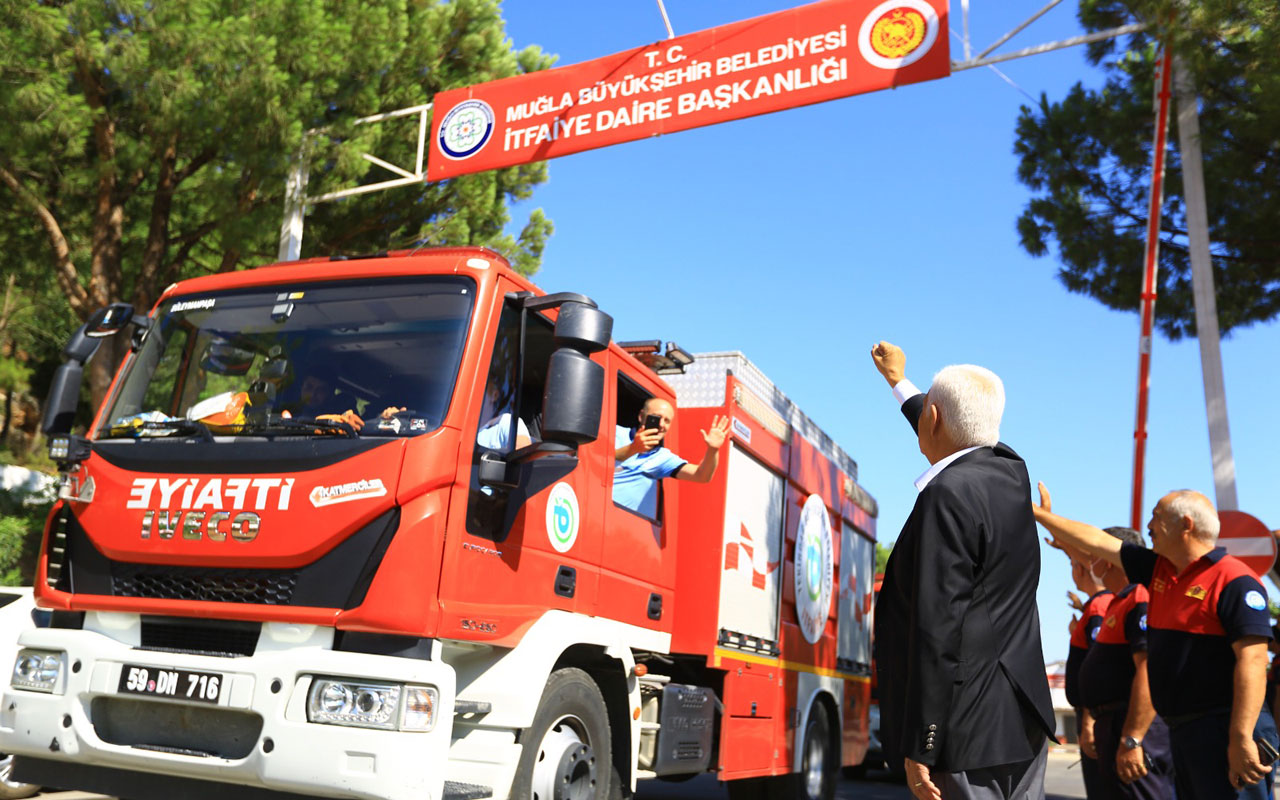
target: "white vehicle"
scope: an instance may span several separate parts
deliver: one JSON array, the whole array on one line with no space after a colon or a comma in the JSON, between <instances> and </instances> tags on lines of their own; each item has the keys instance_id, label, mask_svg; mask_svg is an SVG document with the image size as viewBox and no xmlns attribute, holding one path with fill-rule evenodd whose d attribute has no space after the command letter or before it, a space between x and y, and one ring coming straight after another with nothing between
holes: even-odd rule
<instances>
[{"instance_id":1,"label":"white vehicle","mask_svg":"<svg viewBox=\"0 0 1280 800\"><path fill-rule=\"evenodd\" d=\"M5 663L11 662L17 651L17 638L25 630L34 627L32 612L35 608L31 587L0 587L0 649ZM41 788L36 785L12 781L11 776L14 763L14 755L0 752L0 800L16 800L34 795Z\"/></svg>"}]
</instances>

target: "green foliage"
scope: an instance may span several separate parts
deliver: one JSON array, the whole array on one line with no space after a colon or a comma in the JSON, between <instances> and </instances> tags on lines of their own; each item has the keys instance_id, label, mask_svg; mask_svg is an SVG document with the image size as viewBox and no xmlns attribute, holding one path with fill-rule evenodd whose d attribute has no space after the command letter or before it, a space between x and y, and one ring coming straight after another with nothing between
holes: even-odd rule
<instances>
[{"instance_id":1,"label":"green foliage","mask_svg":"<svg viewBox=\"0 0 1280 800\"><path fill-rule=\"evenodd\" d=\"M7 126L0 147L0 243L7 257L2 269L24 287L46 286L53 275L55 296L81 320L106 301L125 300L147 308L169 282L185 277L267 263L275 258L286 176L308 130L324 130L311 138L310 195L394 177L360 157L361 151L412 167L417 138L416 117L379 125L352 125L356 118L425 102L442 90L545 68L554 60L533 46L516 52L504 31L498 0L184 0L70 0L57 3L0 4L0 109ZM547 177L546 164L532 164L431 184L406 187L315 207L308 220L303 256L380 250L426 244L483 244L503 251L525 273L536 271L552 223L535 210L519 236L504 235L510 201L526 198Z\"/></svg>"},{"instance_id":2,"label":"green foliage","mask_svg":"<svg viewBox=\"0 0 1280 800\"><path fill-rule=\"evenodd\" d=\"M1154 23L1147 32L1090 45L1090 59L1104 68L1108 77L1101 91L1075 85L1060 102L1043 97L1036 108L1023 107L1017 125L1016 153L1020 158L1019 179L1036 193L1016 223L1023 248L1032 255L1043 256L1056 247L1061 282L1071 291L1086 294L1114 309L1137 310L1140 302L1154 123L1152 102L1159 41L1170 39L1192 75L1201 100L1200 124L1219 321L1223 332L1275 317L1280 311L1280 139L1280 9L1273 0L1216 0L1182 5L1164 0L1081 0L1079 16L1087 30L1100 30L1135 21ZM1195 335L1195 329L1181 161L1175 145L1169 152L1161 230L1157 324L1170 339ZM1176 123L1172 124L1169 138L1176 143Z\"/></svg>"},{"instance_id":3,"label":"green foliage","mask_svg":"<svg viewBox=\"0 0 1280 800\"><path fill-rule=\"evenodd\" d=\"M32 370L14 358L6 357L0 357L0 391L9 392L24 392L28 390Z\"/></svg>"},{"instance_id":4,"label":"green foliage","mask_svg":"<svg viewBox=\"0 0 1280 800\"><path fill-rule=\"evenodd\" d=\"M883 573L886 567L888 559L892 550L893 544L891 542L888 546L876 541L875 560L875 572L879 574Z\"/></svg>"},{"instance_id":5,"label":"green foliage","mask_svg":"<svg viewBox=\"0 0 1280 800\"><path fill-rule=\"evenodd\" d=\"M29 584L33 578L45 522L54 500L53 492L33 493L14 491L0 491L0 585L16 585Z\"/></svg>"}]
</instances>

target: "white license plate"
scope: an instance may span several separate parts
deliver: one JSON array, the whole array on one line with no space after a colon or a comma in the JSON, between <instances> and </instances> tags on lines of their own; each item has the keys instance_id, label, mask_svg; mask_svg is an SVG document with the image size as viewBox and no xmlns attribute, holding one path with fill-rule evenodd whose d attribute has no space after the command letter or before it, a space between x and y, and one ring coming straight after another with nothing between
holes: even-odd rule
<instances>
[{"instance_id":1,"label":"white license plate","mask_svg":"<svg viewBox=\"0 0 1280 800\"><path fill-rule=\"evenodd\" d=\"M127 664L123 664L118 687L119 693L217 704L226 679L222 674Z\"/></svg>"}]
</instances>

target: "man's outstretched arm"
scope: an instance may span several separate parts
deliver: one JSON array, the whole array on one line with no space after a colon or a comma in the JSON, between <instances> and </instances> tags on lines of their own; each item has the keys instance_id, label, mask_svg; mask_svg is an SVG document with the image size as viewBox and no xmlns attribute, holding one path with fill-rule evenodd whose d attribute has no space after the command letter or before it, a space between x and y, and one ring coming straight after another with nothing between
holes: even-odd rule
<instances>
[{"instance_id":1,"label":"man's outstretched arm","mask_svg":"<svg viewBox=\"0 0 1280 800\"><path fill-rule=\"evenodd\" d=\"M923 410L925 395L905 377L905 354L902 349L886 341L880 341L871 351L872 358L878 370L894 391L895 396L900 402L902 411L914 430L918 430L918 420Z\"/></svg>"},{"instance_id":2,"label":"man's outstretched arm","mask_svg":"<svg viewBox=\"0 0 1280 800\"><path fill-rule=\"evenodd\" d=\"M1038 485L1040 497L1039 504L1033 503L1032 508L1036 521L1049 531L1057 542L1071 549L1084 552L1096 558L1103 558L1116 565L1123 566L1120 556L1122 541L1108 534L1101 529L1083 522L1069 519L1053 513L1051 509L1051 500L1048 490L1041 481Z\"/></svg>"}]
</instances>

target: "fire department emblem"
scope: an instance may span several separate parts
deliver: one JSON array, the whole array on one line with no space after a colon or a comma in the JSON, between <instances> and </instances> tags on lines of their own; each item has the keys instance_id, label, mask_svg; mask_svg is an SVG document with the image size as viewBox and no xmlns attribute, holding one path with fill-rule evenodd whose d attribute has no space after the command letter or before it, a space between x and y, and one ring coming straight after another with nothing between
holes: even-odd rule
<instances>
[{"instance_id":1,"label":"fire department emblem","mask_svg":"<svg viewBox=\"0 0 1280 800\"><path fill-rule=\"evenodd\" d=\"M926 0L888 0L879 5L866 17L859 31L858 44L863 57L872 65L884 69L897 69L915 62L925 55L936 41L940 26L937 12Z\"/></svg>"},{"instance_id":2,"label":"fire department emblem","mask_svg":"<svg viewBox=\"0 0 1280 800\"><path fill-rule=\"evenodd\" d=\"M580 518L578 501L572 486L564 482L554 485L548 496L546 511L546 528L550 544L558 553L565 553L572 548L578 535Z\"/></svg>"},{"instance_id":3,"label":"fire department emblem","mask_svg":"<svg viewBox=\"0 0 1280 800\"><path fill-rule=\"evenodd\" d=\"M491 137L494 127L495 117L491 107L484 100L470 99L462 102L452 108L443 118L438 132L437 143L442 154L449 159L458 160L469 158L482 150Z\"/></svg>"},{"instance_id":4,"label":"fire department emblem","mask_svg":"<svg viewBox=\"0 0 1280 800\"><path fill-rule=\"evenodd\" d=\"M819 495L809 495L802 509L796 541L794 557L794 576L795 598L799 626L806 641L816 643L821 637L829 614L834 582L834 555L830 520L825 503Z\"/></svg>"}]
</instances>

